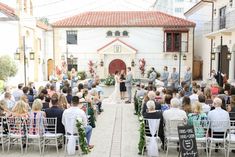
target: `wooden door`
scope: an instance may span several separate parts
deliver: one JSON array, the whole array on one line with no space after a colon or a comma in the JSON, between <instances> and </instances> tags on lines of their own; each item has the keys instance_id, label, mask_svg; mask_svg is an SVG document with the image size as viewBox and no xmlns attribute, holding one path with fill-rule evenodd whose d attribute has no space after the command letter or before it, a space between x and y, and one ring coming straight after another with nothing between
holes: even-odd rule
<instances>
[{"instance_id":1,"label":"wooden door","mask_svg":"<svg viewBox=\"0 0 235 157\"><path fill-rule=\"evenodd\" d=\"M229 53L228 51L228 47L225 45L223 45L222 48L222 54L219 53L218 62L218 70L219 72L221 67L221 71L223 74L227 74L227 78L229 75L229 60L227 58L227 53Z\"/></svg>"},{"instance_id":2,"label":"wooden door","mask_svg":"<svg viewBox=\"0 0 235 157\"><path fill-rule=\"evenodd\" d=\"M126 72L126 66L125 62L119 59L116 59L112 61L111 62L109 65L109 74L113 74L117 71L121 72L121 70L125 70Z\"/></svg>"},{"instance_id":3,"label":"wooden door","mask_svg":"<svg viewBox=\"0 0 235 157\"><path fill-rule=\"evenodd\" d=\"M193 63L193 80L201 80L202 79L203 65L203 61L199 60L194 60Z\"/></svg>"},{"instance_id":4,"label":"wooden door","mask_svg":"<svg viewBox=\"0 0 235 157\"><path fill-rule=\"evenodd\" d=\"M54 63L52 59L49 59L47 62L47 68L48 74L47 75L49 81L49 76L53 73L54 65Z\"/></svg>"}]
</instances>

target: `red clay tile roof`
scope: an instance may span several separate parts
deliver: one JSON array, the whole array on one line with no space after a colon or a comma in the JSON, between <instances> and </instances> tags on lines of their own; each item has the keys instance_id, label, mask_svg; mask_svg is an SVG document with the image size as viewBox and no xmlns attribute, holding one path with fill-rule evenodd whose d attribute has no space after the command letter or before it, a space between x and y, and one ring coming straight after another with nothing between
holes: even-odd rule
<instances>
[{"instance_id":1,"label":"red clay tile roof","mask_svg":"<svg viewBox=\"0 0 235 157\"><path fill-rule=\"evenodd\" d=\"M118 38L116 38L116 39L110 42L97 50L98 51L99 51L110 45L115 42L118 41L122 43L128 47L134 50L135 51L137 51L137 49L136 49L123 41Z\"/></svg>"},{"instance_id":2,"label":"red clay tile roof","mask_svg":"<svg viewBox=\"0 0 235 157\"><path fill-rule=\"evenodd\" d=\"M36 21L36 26L47 31L48 29L49 31L50 27L44 23L40 21Z\"/></svg>"},{"instance_id":3,"label":"red clay tile roof","mask_svg":"<svg viewBox=\"0 0 235 157\"><path fill-rule=\"evenodd\" d=\"M14 9L7 5L1 2L0 3L0 11L4 13L9 16L13 17L17 16L15 12L15 9Z\"/></svg>"},{"instance_id":4,"label":"red clay tile roof","mask_svg":"<svg viewBox=\"0 0 235 157\"><path fill-rule=\"evenodd\" d=\"M187 20L169 15L168 14L157 11L96 11L92 12L87 12L76 15L53 23L53 27L195 27L195 23L192 22Z\"/></svg>"}]
</instances>

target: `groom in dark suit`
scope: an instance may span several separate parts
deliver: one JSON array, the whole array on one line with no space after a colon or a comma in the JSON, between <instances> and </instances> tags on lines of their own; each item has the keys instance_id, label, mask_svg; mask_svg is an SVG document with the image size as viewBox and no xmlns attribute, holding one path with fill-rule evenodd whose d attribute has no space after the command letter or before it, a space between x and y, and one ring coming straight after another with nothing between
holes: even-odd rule
<instances>
[{"instance_id":1,"label":"groom in dark suit","mask_svg":"<svg viewBox=\"0 0 235 157\"><path fill-rule=\"evenodd\" d=\"M128 95L128 100L124 102L127 103L131 103L132 97L132 90L131 92L132 88L132 83L133 75L132 77L131 67L128 67L127 70L127 74L125 82L126 87Z\"/></svg>"}]
</instances>

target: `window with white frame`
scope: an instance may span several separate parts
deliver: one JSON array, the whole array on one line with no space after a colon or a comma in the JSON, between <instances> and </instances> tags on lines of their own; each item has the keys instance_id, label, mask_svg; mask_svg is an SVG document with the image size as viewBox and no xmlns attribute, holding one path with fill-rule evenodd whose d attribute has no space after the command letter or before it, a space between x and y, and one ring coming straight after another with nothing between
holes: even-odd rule
<instances>
[{"instance_id":1,"label":"window with white frame","mask_svg":"<svg viewBox=\"0 0 235 157\"><path fill-rule=\"evenodd\" d=\"M175 8L175 12L178 13L183 13L184 12L184 8Z\"/></svg>"}]
</instances>

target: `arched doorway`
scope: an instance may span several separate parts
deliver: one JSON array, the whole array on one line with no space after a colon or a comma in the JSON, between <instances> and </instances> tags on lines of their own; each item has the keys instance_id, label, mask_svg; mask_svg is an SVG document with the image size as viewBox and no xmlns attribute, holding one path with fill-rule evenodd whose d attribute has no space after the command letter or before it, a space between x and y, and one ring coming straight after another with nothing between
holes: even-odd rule
<instances>
[{"instance_id":1,"label":"arched doorway","mask_svg":"<svg viewBox=\"0 0 235 157\"><path fill-rule=\"evenodd\" d=\"M109 65L109 74L113 74L116 72L114 71L119 71L120 72L122 70L126 70L126 66L125 62L120 59L115 59L114 61L113 59Z\"/></svg>"},{"instance_id":2,"label":"arched doorway","mask_svg":"<svg viewBox=\"0 0 235 157\"><path fill-rule=\"evenodd\" d=\"M54 66L54 63L52 59L49 59L47 62L47 73L48 71L47 76L48 81L49 80L49 76L52 74Z\"/></svg>"}]
</instances>

